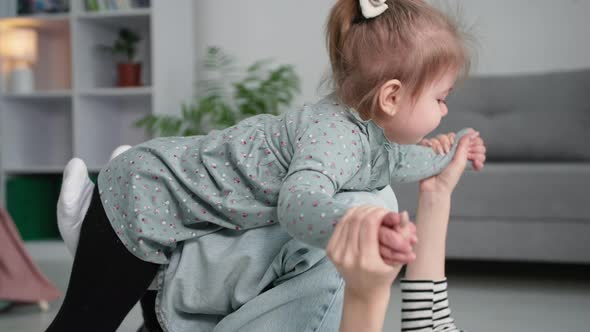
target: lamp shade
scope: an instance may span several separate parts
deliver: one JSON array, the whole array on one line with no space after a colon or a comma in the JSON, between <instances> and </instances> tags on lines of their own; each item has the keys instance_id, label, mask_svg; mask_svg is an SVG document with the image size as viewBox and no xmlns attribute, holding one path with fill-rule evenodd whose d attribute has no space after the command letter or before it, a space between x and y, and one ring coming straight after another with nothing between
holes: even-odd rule
<instances>
[{"instance_id":1,"label":"lamp shade","mask_svg":"<svg viewBox=\"0 0 590 332\"><path fill-rule=\"evenodd\" d=\"M26 61L30 63L36 62L37 58L37 33L34 29L17 28L3 31L0 37L0 56L3 58L18 61Z\"/></svg>"}]
</instances>

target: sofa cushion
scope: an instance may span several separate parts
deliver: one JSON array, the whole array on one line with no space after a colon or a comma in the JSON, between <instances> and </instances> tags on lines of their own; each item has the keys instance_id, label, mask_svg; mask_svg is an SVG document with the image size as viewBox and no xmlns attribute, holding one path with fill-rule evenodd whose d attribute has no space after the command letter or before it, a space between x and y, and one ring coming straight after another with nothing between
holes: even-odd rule
<instances>
[{"instance_id":1,"label":"sofa cushion","mask_svg":"<svg viewBox=\"0 0 590 332\"><path fill-rule=\"evenodd\" d=\"M590 224L590 203L589 199L590 169L590 163L570 164L513 164L491 163L486 166L482 172L465 172L453 195L452 208L452 216L474 218L488 218L517 220L521 222L534 221L547 221L554 222L566 219L570 221ZM417 184L394 184L393 188L396 194L400 209L415 212L417 205Z\"/></svg>"},{"instance_id":2,"label":"sofa cushion","mask_svg":"<svg viewBox=\"0 0 590 332\"><path fill-rule=\"evenodd\" d=\"M449 113L435 133L444 133L458 130L465 127L472 127L481 132L486 141L489 161L586 161L590 160L590 123L590 70L529 75L472 77L457 85L457 89L448 97Z\"/></svg>"}]
</instances>

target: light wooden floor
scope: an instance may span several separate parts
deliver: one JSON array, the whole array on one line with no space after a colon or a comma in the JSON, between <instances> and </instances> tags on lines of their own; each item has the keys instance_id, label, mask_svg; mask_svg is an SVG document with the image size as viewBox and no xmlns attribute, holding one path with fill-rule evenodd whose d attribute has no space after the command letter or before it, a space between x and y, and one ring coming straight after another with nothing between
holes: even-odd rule
<instances>
[{"instance_id":1,"label":"light wooden floor","mask_svg":"<svg viewBox=\"0 0 590 332\"><path fill-rule=\"evenodd\" d=\"M473 332L495 332L499 331L520 332L554 332L558 331L571 332L590 332L590 325L585 321L590 315L590 266L552 265L538 265L519 263L450 262L447 271L450 287L450 297L452 310L460 328ZM52 242L48 243L27 243L32 255L46 275L62 289L66 289L71 263L71 259L62 243ZM46 328L59 308L59 301L52 303L49 313L41 313L36 306L19 306L4 314L0 314L0 332L39 332ZM399 286L395 284L384 331L399 331ZM130 314L118 330L122 332L135 332L140 324L141 316L137 306Z\"/></svg>"}]
</instances>

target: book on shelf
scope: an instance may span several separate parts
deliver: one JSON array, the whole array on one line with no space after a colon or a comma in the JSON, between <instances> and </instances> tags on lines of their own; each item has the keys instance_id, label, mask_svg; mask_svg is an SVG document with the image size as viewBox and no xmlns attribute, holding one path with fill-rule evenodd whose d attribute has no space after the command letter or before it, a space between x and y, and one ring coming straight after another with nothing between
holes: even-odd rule
<instances>
[{"instance_id":1,"label":"book on shelf","mask_svg":"<svg viewBox=\"0 0 590 332\"><path fill-rule=\"evenodd\" d=\"M17 5L17 15L31 15L45 13L65 13L69 12L70 8L70 0L18 0ZM14 3L14 1L1 1L4 2Z\"/></svg>"},{"instance_id":2,"label":"book on shelf","mask_svg":"<svg viewBox=\"0 0 590 332\"><path fill-rule=\"evenodd\" d=\"M99 11L120 10L140 8L149 8L151 4L149 0L85 0L85 6L87 11Z\"/></svg>"},{"instance_id":3,"label":"book on shelf","mask_svg":"<svg viewBox=\"0 0 590 332\"><path fill-rule=\"evenodd\" d=\"M132 3L135 8L149 8L151 5L151 0L132 0Z\"/></svg>"}]
</instances>

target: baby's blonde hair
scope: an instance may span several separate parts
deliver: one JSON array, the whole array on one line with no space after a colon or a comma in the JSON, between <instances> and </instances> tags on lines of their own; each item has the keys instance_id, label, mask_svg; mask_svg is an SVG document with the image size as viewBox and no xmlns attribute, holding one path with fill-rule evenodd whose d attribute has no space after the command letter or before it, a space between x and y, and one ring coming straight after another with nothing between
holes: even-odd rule
<instances>
[{"instance_id":1,"label":"baby's blonde hair","mask_svg":"<svg viewBox=\"0 0 590 332\"><path fill-rule=\"evenodd\" d=\"M398 79L410 91L413 102L427 86L450 70L456 70L460 74L468 75L471 62L471 55L465 44L466 33L460 31L458 23L443 13L422 0L387 0L388 9L382 14L372 19L365 19L362 15L358 0L338 0L332 9L326 26L326 40L331 63L333 81L337 95L365 116L372 118L377 95L381 86L391 79Z\"/></svg>"}]
</instances>

